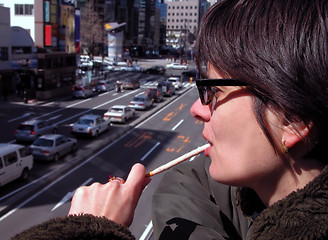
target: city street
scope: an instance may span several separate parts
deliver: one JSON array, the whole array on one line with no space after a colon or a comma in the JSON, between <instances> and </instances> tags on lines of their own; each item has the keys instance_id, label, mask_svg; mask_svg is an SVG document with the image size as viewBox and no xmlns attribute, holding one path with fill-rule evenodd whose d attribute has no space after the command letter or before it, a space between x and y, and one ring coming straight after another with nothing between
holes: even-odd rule
<instances>
[{"instance_id":1,"label":"city street","mask_svg":"<svg viewBox=\"0 0 328 240\"><path fill-rule=\"evenodd\" d=\"M78 187L98 181L103 183L107 181L109 174L125 178L133 164L139 162L145 165L147 170L151 170L205 143L201 136L202 124L191 117L189 111L192 104L197 98L197 91L193 83L184 82L182 88L174 96L167 98L161 103L156 103L147 111L137 111L136 117L124 124L113 123L109 131L102 134L95 138L78 138L78 149L76 153L68 155L57 162L35 162L28 182L15 181L0 188L0 230L5 239L29 227L54 217L67 215L71 198ZM138 78L141 82L141 87L134 90L125 90L122 94L111 91L103 93L95 93L93 97L85 99L73 99L69 96L49 102L38 102L27 104L20 102L10 102L0 104L3 116L1 120L2 131L1 142L14 142L13 132L19 123L29 118L47 118L58 124L60 133L70 137L70 125L83 115L89 113L102 115L111 106L117 104L127 104L136 95L145 93L147 88L156 86L158 81L166 79L169 75L181 74L181 70L169 70L164 76L139 73L130 73L112 72L111 78ZM130 229L137 239L143 239L151 229L151 198L163 174L159 174L154 177L149 185L144 191L136 211L135 220ZM145 66L148 62L139 62Z\"/></svg>"}]
</instances>

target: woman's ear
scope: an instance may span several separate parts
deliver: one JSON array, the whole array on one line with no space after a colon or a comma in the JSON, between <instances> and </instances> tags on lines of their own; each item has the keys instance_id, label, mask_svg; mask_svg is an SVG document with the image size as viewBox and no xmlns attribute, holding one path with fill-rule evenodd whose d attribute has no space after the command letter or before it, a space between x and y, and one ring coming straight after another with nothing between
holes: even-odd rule
<instances>
[{"instance_id":1,"label":"woman's ear","mask_svg":"<svg viewBox=\"0 0 328 240\"><path fill-rule=\"evenodd\" d=\"M282 145L284 145L288 148L291 148L296 144L301 141L308 136L312 127L312 122L308 124L308 125L303 122L293 122L285 125L283 128L284 131L282 135Z\"/></svg>"}]
</instances>

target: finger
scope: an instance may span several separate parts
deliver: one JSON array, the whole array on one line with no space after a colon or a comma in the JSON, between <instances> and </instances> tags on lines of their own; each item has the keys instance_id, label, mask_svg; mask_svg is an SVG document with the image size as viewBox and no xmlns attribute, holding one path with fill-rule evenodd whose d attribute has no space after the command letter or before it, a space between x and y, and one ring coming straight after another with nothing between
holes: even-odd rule
<instances>
[{"instance_id":1,"label":"finger","mask_svg":"<svg viewBox=\"0 0 328 240\"><path fill-rule=\"evenodd\" d=\"M150 181L149 178L145 177L146 171L145 167L142 164L138 163L137 163L131 168L130 172L126 181L126 185L132 190L133 189L137 190L137 192L141 193L141 192L144 188Z\"/></svg>"}]
</instances>

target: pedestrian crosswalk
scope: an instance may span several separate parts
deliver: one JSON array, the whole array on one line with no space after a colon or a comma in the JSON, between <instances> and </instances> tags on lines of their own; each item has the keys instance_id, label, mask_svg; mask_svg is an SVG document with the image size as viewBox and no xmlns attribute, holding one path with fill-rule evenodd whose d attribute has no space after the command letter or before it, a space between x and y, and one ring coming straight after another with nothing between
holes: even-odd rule
<instances>
[{"instance_id":1,"label":"pedestrian crosswalk","mask_svg":"<svg viewBox=\"0 0 328 240\"><path fill-rule=\"evenodd\" d=\"M109 74L109 79L114 80L118 80L123 81L130 78L137 79L140 81L141 87L151 88L152 87L157 87L158 83L158 82L167 80L168 76L164 75L159 75L147 74L135 72L126 72L114 71ZM191 82L183 82L183 87L191 87L195 86L195 82L189 83Z\"/></svg>"}]
</instances>

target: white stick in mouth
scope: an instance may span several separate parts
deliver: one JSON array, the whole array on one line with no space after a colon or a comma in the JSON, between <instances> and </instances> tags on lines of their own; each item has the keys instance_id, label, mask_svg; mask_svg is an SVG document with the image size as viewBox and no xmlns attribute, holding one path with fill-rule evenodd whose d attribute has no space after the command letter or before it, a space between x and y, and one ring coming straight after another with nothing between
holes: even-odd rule
<instances>
[{"instance_id":1,"label":"white stick in mouth","mask_svg":"<svg viewBox=\"0 0 328 240\"><path fill-rule=\"evenodd\" d=\"M206 144L201 146L179 157L157 168L153 170L146 174L146 177L151 177L157 174L169 169L174 166L188 159L205 151L206 148L210 147L210 144L208 143Z\"/></svg>"}]
</instances>

